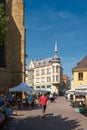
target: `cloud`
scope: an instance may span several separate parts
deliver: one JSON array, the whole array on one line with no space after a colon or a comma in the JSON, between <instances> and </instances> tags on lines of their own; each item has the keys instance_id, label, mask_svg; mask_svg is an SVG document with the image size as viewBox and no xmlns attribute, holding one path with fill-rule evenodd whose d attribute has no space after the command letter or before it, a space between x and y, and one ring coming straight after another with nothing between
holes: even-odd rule
<instances>
[{"instance_id":1,"label":"cloud","mask_svg":"<svg viewBox=\"0 0 87 130\"><path fill-rule=\"evenodd\" d=\"M87 19L86 15L87 16L85 11L85 16L81 15L77 15L77 13L69 11L65 11L61 10L62 11L56 11L49 9L46 15L49 15L47 16L49 20L51 20L60 24L63 23L64 25L68 24L68 27L70 24L70 26L74 25L78 25L77 26L81 24L86 20L87 20Z\"/></svg>"},{"instance_id":2,"label":"cloud","mask_svg":"<svg viewBox=\"0 0 87 130\"><path fill-rule=\"evenodd\" d=\"M46 25L42 26L31 28L37 31L47 31L53 28L53 26L47 26L49 25L45 26Z\"/></svg>"},{"instance_id":3,"label":"cloud","mask_svg":"<svg viewBox=\"0 0 87 130\"><path fill-rule=\"evenodd\" d=\"M58 16L63 19L72 18L74 17L72 13L63 11L62 11L58 13Z\"/></svg>"},{"instance_id":4,"label":"cloud","mask_svg":"<svg viewBox=\"0 0 87 130\"><path fill-rule=\"evenodd\" d=\"M69 17L69 19L74 17L74 14L68 11L54 11L50 9L48 11L48 15L50 19L55 19L59 17L59 18L64 19L68 19Z\"/></svg>"}]
</instances>

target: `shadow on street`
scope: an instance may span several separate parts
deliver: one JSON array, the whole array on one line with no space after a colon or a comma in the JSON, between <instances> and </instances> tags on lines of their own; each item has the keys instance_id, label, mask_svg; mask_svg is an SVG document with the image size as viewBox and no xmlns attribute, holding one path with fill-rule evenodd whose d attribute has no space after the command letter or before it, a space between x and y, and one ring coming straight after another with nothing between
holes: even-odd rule
<instances>
[{"instance_id":1,"label":"shadow on street","mask_svg":"<svg viewBox=\"0 0 87 130\"><path fill-rule=\"evenodd\" d=\"M40 117L40 115L36 116L29 116L26 118L20 120L20 124L17 126L16 130L26 130L24 129L29 130L29 129L32 130L36 130L34 129L39 130L75 130L73 129L80 130L85 130L82 128L83 129L78 129L78 128L80 125L78 121L76 120L70 120L68 117L64 118L60 115L56 116L55 117L53 113L48 113L50 114L46 114L45 118Z\"/></svg>"}]
</instances>

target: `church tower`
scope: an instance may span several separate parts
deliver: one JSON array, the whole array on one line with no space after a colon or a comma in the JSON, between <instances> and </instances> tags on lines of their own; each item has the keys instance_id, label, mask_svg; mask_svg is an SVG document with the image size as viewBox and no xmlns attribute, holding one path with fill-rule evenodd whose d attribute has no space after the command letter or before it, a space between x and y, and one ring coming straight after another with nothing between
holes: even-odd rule
<instances>
[{"instance_id":1,"label":"church tower","mask_svg":"<svg viewBox=\"0 0 87 130\"><path fill-rule=\"evenodd\" d=\"M24 18L24 4L23 0L4 0L5 8L6 15L10 18L9 19L7 27L8 29L7 34L7 38L5 42L5 50L4 54L5 62L5 66L0 67L0 86L3 88L0 88L0 92L6 90L7 93L9 87L13 87L19 84L20 83L25 81L25 56L26 52L25 47L26 47L25 42L25 35Z\"/></svg>"}]
</instances>

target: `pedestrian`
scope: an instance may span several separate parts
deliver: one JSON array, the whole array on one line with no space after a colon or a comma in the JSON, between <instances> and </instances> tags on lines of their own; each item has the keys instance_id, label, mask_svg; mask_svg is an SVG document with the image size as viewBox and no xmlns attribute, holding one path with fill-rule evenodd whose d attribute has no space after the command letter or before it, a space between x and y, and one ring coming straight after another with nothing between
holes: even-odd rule
<instances>
[{"instance_id":1,"label":"pedestrian","mask_svg":"<svg viewBox=\"0 0 87 130\"><path fill-rule=\"evenodd\" d=\"M6 112L7 119L8 118L10 118L12 114L12 109L9 103L7 103L5 108Z\"/></svg>"},{"instance_id":2,"label":"pedestrian","mask_svg":"<svg viewBox=\"0 0 87 130\"><path fill-rule=\"evenodd\" d=\"M42 108L42 117L46 116L45 115L46 107L47 107L47 103L48 99L45 93L43 93L39 98L39 102Z\"/></svg>"},{"instance_id":3,"label":"pedestrian","mask_svg":"<svg viewBox=\"0 0 87 130\"><path fill-rule=\"evenodd\" d=\"M9 104L10 103L11 106L12 104L12 94L10 93L9 92L7 96L8 100Z\"/></svg>"},{"instance_id":4,"label":"pedestrian","mask_svg":"<svg viewBox=\"0 0 87 130\"><path fill-rule=\"evenodd\" d=\"M0 130L3 128L4 128L5 123L7 119L6 114L6 112L3 106L1 109L0 107Z\"/></svg>"},{"instance_id":5,"label":"pedestrian","mask_svg":"<svg viewBox=\"0 0 87 130\"><path fill-rule=\"evenodd\" d=\"M32 103L33 99L32 95L28 95L28 100L27 98L29 107L32 107Z\"/></svg>"},{"instance_id":6,"label":"pedestrian","mask_svg":"<svg viewBox=\"0 0 87 130\"><path fill-rule=\"evenodd\" d=\"M55 100L53 94L50 94L50 99L51 103Z\"/></svg>"}]
</instances>

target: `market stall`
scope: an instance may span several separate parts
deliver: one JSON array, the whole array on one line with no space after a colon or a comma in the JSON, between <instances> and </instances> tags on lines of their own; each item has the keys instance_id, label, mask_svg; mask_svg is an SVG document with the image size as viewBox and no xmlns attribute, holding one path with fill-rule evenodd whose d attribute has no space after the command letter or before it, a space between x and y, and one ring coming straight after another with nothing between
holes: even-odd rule
<instances>
[{"instance_id":1,"label":"market stall","mask_svg":"<svg viewBox=\"0 0 87 130\"><path fill-rule=\"evenodd\" d=\"M24 92L22 91L29 93L33 92L33 89L25 83L23 81L22 83L15 87L11 88L9 88L9 92Z\"/></svg>"},{"instance_id":2,"label":"market stall","mask_svg":"<svg viewBox=\"0 0 87 130\"><path fill-rule=\"evenodd\" d=\"M14 98L17 106L20 106L22 109L23 106L26 102L26 95L24 94L32 94L33 90L33 88L32 88L25 83L23 81L22 83L16 86L17 87L9 88L9 93L14 93L15 98ZM21 95L23 96L20 96Z\"/></svg>"},{"instance_id":3,"label":"market stall","mask_svg":"<svg viewBox=\"0 0 87 130\"><path fill-rule=\"evenodd\" d=\"M79 86L76 88L75 89L75 94L74 92L75 96L75 102L74 107L75 107L79 108L75 110L79 110L81 112L86 112L87 110L87 85L83 86Z\"/></svg>"}]
</instances>

